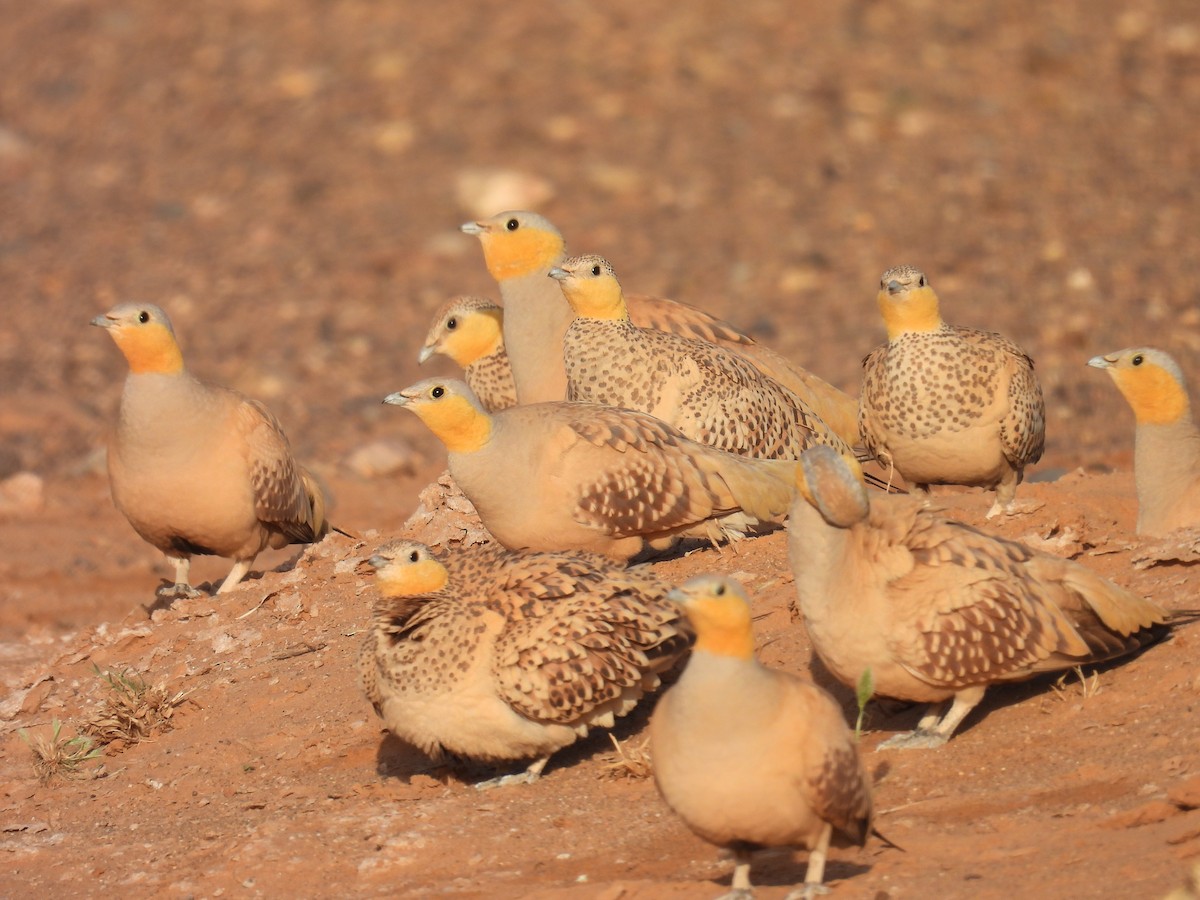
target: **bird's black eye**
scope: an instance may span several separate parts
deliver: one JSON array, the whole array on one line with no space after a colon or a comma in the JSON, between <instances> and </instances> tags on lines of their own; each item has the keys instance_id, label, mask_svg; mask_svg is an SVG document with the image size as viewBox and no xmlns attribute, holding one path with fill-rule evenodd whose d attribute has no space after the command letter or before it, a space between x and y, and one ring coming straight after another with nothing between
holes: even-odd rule
<instances>
[{"instance_id":1,"label":"bird's black eye","mask_svg":"<svg viewBox=\"0 0 1200 900\"><path fill-rule=\"evenodd\" d=\"M411 562L418 562L420 556L418 550L412 550L409 556Z\"/></svg>"},{"instance_id":2,"label":"bird's black eye","mask_svg":"<svg viewBox=\"0 0 1200 900\"><path fill-rule=\"evenodd\" d=\"M514 218L507 220L505 227L509 231L516 231L521 226L518 220Z\"/></svg>"},{"instance_id":3,"label":"bird's black eye","mask_svg":"<svg viewBox=\"0 0 1200 900\"><path fill-rule=\"evenodd\" d=\"M718 597L723 596L726 592L726 586L722 583L718 583L714 590L714 596Z\"/></svg>"},{"instance_id":4,"label":"bird's black eye","mask_svg":"<svg viewBox=\"0 0 1200 900\"><path fill-rule=\"evenodd\" d=\"M138 316L138 322L144 324L150 321L150 314L145 311L141 311Z\"/></svg>"},{"instance_id":5,"label":"bird's black eye","mask_svg":"<svg viewBox=\"0 0 1200 900\"><path fill-rule=\"evenodd\" d=\"M448 330L454 330L457 326L457 322L456 318L452 317L447 320L446 326Z\"/></svg>"},{"instance_id":6,"label":"bird's black eye","mask_svg":"<svg viewBox=\"0 0 1200 900\"><path fill-rule=\"evenodd\" d=\"M1131 361L1131 364L1135 366L1140 366L1144 361L1144 357L1140 354L1134 356Z\"/></svg>"},{"instance_id":7,"label":"bird's black eye","mask_svg":"<svg viewBox=\"0 0 1200 900\"><path fill-rule=\"evenodd\" d=\"M919 279L918 284L919 287L924 287L927 283L926 278L923 274Z\"/></svg>"},{"instance_id":8,"label":"bird's black eye","mask_svg":"<svg viewBox=\"0 0 1200 900\"><path fill-rule=\"evenodd\" d=\"M591 272L593 276L599 276L601 273L601 267L597 264L593 266Z\"/></svg>"},{"instance_id":9,"label":"bird's black eye","mask_svg":"<svg viewBox=\"0 0 1200 900\"><path fill-rule=\"evenodd\" d=\"M436 386L431 390L430 395L432 398L437 399L441 398L445 394L445 389L441 386Z\"/></svg>"}]
</instances>

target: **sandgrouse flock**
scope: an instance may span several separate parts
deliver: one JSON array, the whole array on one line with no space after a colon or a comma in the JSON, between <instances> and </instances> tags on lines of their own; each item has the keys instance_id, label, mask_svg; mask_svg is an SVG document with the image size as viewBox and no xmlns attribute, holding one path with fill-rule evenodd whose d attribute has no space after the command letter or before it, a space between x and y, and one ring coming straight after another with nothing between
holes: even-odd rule
<instances>
[{"instance_id":1,"label":"sandgrouse flock","mask_svg":"<svg viewBox=\"0 0 1200 900\"><path fill-rule=\"evenodd\" d=\"M649 726L654 779L666 804L701 838L733 852L732 898L749 898L751 855L766 847L806 848L810 864L794 898L820 893L831 843L863 844L873 833L871 780L840 705L807 677L765 667L756 658L749 599L737 581L711 574L672 589L636 563L698 540L715 545L786 525L797 610L825 669L851 689L868 679L877 695L930 705L915 732L893 736L883 747L935 747L949 740L990 686L1137 653L1186 617L1129 592L1084 567L947 518L931 502L930 485L969 485L996 491L989 517L1017 512L1016 487L1044 452L1045 406L1031 357L999 334L946 324L926 273L903 265L884 272L876 299L888 340L866 356L858 400L694 306L623 291L611 262L594 255L568 257L561 232L540 214L515 210L461 226L479 239L500 299L454 296L437 311L418 358L445 355L463 369L463 379L431 378L390 394L383 401L414 413L445 446L451 475L495 541L475 549L438 549L407 539L384 543L369 556L376 594L358 664L361 688L388 730L433 757L528 764L523 771L479 785L536 780L553 754L630 711L673 669L683 669L658 701ZM264 548L319 541L330 529L321 485L293 456L280 424L262 404L189 374L166 312L153 305L123 304L91 321L107 330L130 365L107 455L113 501L139 535L165 555L176 571L167 600L196 596L188 577L191 556L209 553L233 560L218 594L235 589ZM1106 370L1134 412L1138 535L1157 537L1200 524L1200 442L1181 368L1161 349L1133 348L1092 358L1088 365ZM860 463L872 459L919 494L866 490Z\"/></svg>"}]
</instances>

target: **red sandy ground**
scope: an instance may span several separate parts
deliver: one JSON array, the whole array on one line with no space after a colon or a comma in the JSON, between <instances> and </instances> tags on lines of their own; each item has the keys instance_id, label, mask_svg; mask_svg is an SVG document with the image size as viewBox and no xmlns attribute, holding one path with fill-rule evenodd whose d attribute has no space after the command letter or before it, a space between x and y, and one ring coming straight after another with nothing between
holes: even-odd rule
<instances>
[{"instance_id":1,"label":"red sandy ground","mask_svg":"<svg viewBox=\"0 0 1200 900\"><path fill-rule=\"evenodd\" d=\"M1070 556L1167 606L1197 606L1198 572L1183 564L1134 569L1131 418L1105 377L1082 364L1092 355L1136 343L1166 346L1190 373L1200 373L1200 181L1200 19L1191 0L1046 4L1034 0L781 2L416 4L334 0L218 0L194 5L135 0L42 0L6 5L0 31L0 480L31 471L45 486L41 501L0 503L0 894L166 896L460 895L465 897L704 898L722 893L730 867L669 814L648 780L621 776L602 732L557 757L539 783L484 794L382 735L352 670L372 590L354 564L407 519L419 489L442 468L441 451L410 416L379 406L380 397L417 379L415 356L433 308L452 293L493 293L474 241L454 230L485 202L466 176L491 166L542 179L539 207L564 228L573 250L607 254L629 288L702 304L851 391L861 357L883 338L872 297L882 270L909 261L929 272L949 321L1006 332L1035 356L1049 408L1048 454L1032 475L1067 476L1021 488L1039 510L989 527ZM875 781L881 829L906 849L837 850L827 871L837 897L1162 897L1200 858L1200 627L1094 676L996 689L950 745L932 752L874 752L884 736L915 723L916 710L874 708L863 748ZM194 371L265 400L336 495L336 520L367 539L331 538L282 572L288 553L262 558L264 573L227 598L195 600L149 618L144 607L166 569L112 508L97 455L118 400L124 363L89 319L121 298L159 302L171 312ZM103 756L104 778L39 784L18 729L46 734L55 718L73 727L107 692L93 667L131 671L188 694L168 732ZM760 653L770 665L807 672L810 646L794 616L782 534L655 566L671 581L708 569L740 574L755 595ZM761 897L780 898L803 874L803 861L783 854L755 867ZM382 441L409 461L395 473L371 476L351 461L355 449ZM946 490L937 499L967 521L981 523L987 497ZM646 709L616 729L635 748L645 737ZM198 562L198 580L220 579L225 562Z\"/></svg>"}]
</instances>

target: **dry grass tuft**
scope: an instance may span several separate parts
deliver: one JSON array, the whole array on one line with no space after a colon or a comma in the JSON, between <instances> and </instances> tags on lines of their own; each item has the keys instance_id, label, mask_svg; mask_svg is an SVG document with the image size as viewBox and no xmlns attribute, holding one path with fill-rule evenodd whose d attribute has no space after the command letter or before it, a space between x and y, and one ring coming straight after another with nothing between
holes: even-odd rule
<instances>
[{"instance_id":1,"label":"dry grass tuft","mask_svg":"<svg viewBox=\"0 0 1200 900\"><path fill-rule=\"evenodd\" d=\"M42 784L49 784L56 778L82 779L98 777L103 766L88 771L82 768L83 763L101 756L101 748L93 746L93 741L84 734L65 739L61 733L63 723L55 718L49 737L44 734L31 735L24 729L20 729L19 734L30 748L33 758L33 765Z\"/></svg>"},{"instance_id":2,"label":"dry grass tuft","mask_svg":"<svg viewBox=\"0 0 1200 900\"><path fill-rule=\"evenodd\" d=\"M1082 699L1087 699L1098 694L1101 690L1098 672L1093 671L1089 677L1080 666L1075 666L1070 670L1063 673L1051 686L1059 698L1065 701L1068 697L1069 677L1073 673L1079 682Z\"/></svg>"},{"instance_id":3,"label":"dry grass tuft","mask_svg":"<svg viewBox=\"0 0 1200 900\"><path fill-rule=\"evenodd\" d=\"M81 725L81 730L104 745L120 742L127 745L145 740L155 733L170 730L174 711L187 697L189 691L169 692L165 684L151 686L142 676L112 671L103 674L97 666L96 672L109 686L110 694Z\"/></svg>"},{"instance_id":4,"label":"dry grass tuft","mask_svg":"<svg viewBox=\"0 0 1200 900\"><path fill-rule=\"evenodd\" d=\"M632 745L632 738L623 743L610 733L609 735L617 754L603 757L606 762L604 769L607 776L640 779L649 778L652 774L652 765L648 737L637 745Z\"/></svg>"}]
</instances>

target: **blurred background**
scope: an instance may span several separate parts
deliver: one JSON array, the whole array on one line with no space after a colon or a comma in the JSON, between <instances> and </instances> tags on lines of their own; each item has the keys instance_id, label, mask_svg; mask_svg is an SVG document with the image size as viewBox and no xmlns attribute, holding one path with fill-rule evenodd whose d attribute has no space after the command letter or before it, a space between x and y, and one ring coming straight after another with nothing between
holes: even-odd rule
<instances>
[{"instance_id":1,"label":"blurred background","mask_svg":"<svg viewBox=\"0 0 1200 900\"><path fill-rule=\"evenodd\" d=\"M120 300L159 302L171 314L193 372L261 398L279 415L297 451L335 488L339 521L354 529L395 528L415 505L416 491L442 465L441 450L411 416L380 406L379 398L425 374L415 363L432 311L453 293L495 294L475 239L458 233L461 222L512 207L535 207L561 226L572 252L601 252L613 262L627 290L668 295L709 309L842 387L857 392L861 358L884 338L873 298L883 269L909 262L928 272L949 322L1005 332L1033 354L1047 395L1048 455L1031 473L1131 465L1133 419L1107 378L1084 365L1090 356L1138 343L1166 347L1192 375L1200 372L1200 139L1200 10L1192 0L940 3L935 0L797 0L426 3L361 0L213 0L185 5L141 0L9 0L0 27L0 484L26 486L0 495L0 574L11 599L69 595L82 578L95 585L157 559L110 508L100 453L126 368L113 344L87 321Z\"/></svg>"}]
</instances>

